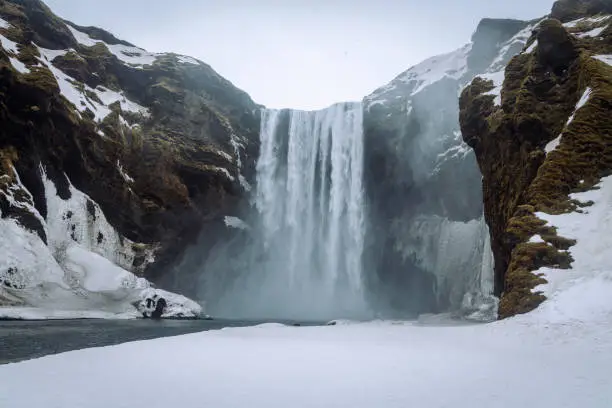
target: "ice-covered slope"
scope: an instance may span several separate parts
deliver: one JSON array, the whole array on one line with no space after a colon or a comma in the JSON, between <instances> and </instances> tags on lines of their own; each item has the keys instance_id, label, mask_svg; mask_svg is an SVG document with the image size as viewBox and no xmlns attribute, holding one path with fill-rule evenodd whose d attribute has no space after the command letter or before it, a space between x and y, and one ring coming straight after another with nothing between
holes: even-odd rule
<instances>
[{"instance_id":1,"label":"ice-covered slope","mask_svg":"<svg viewBox=\"0 0 612 408\"><path fill-rule=\"evenodd\" d=\"M0 281L0 317L28 318L67 317L136 317L151 314L160 298L166 302L163 317L193 317L201 314L201 307L196 303L182 296L156 289L144 278L139 277L123 268L130 268L142 271L148 263L154 261L154 248L149 245L135 243L119 235L108 222L97 204L69 183L70 198L63 200L41 166L40 172L45 186L47 217L43 217L33 205L31 194L21 182L16 170L12 167L13 177L6 190L0 191L9 207L19 207L30 215L40 222L41 235L30 230L17 219L8 217L0 212ZM133 268L136 258L141 258L137 268Z\"/></svg>"}]
</instances>

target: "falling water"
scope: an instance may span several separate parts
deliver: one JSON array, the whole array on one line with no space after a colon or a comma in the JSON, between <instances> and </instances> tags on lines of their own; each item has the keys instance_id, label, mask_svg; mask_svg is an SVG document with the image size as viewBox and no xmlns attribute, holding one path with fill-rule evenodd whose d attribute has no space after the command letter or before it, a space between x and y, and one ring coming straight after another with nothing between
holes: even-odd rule
<instances>
[{"instance_id":1,"label":"falling water","mask_svg":"<svg viewBox=\"0 0 612 408\"><path fill-rule=\"evenodd\" d=\"M254 198L258 219L252 222L256 244L251 252L248 272L238 279L226 297L226 309L233 309L227 313L248 317L277 316L298 318L365 317L364 286L362 271L362 255L364 243L364 195L362 183L363 149L362 107L360 103L341 103L320 111L274 110L262 110L260 157L257 164L257 186Z\"/></svg>"}]
</instances>

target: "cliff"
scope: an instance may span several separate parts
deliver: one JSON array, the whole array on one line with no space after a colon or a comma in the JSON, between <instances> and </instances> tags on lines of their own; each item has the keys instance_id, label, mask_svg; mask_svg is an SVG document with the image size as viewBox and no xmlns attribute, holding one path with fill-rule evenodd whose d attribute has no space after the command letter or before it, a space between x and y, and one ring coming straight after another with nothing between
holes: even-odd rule
<instances>
[{"instance_id":1,"label":"cliff","mask_svg":"<svg viewBox=\"0 0 612 408\"><path fill-rule=\"evenodd\" d=\"M501 297L499 316L503 318L532 310L547 298L539 286L551 280L543 274L541 268L549 268L553 277L567 275L566 269L573 268L575 237L562 236L556 223L548 220L559 214L588 214L593 202L576 200L572 194L595 189L602 178L612 173L612 66L612 20L610 3L596 0L563 0L555 3L551 15L537 25L528 41L526 49L511 60L505 70L502 89L486 78L477 78L461 93L461 128L465 142L474 149L482 175L485 217L490 228L495 264L495 293Z\"/></svg>"},{"instance_id":2,"label":"cliff","mask_svg":"<svg viewBox=\"0 0 612 408\"><path fill-rule=\"evenodd\" d=\"M485 19L480 22L469 44L450 53L430 58L404 72L388 84L376 90L364 99L365 157L365 183L370 219L366 257L368 268L376 271L379 284L391 303L390 308L418 313L465 309L462 313L471 313L486 303L488 319L494 317L494 301L488 269L492 269L487 227L484 221L479 169L473 152L462 140L458 121L459 111L458 94L477 74L499 81L500 73L511 58L523 49L535 23L515 20Z\"/></svg>"},{"instance_id":3,"label":"cliff","mask_svg":"<svg viewBox=\"0 0 612 408\"><path fill-rule=\"evenodd\" d=\"M166 284L168 288L194 295L193 278L189 270L178 270L185 248L196 241L201 231L222 238L232 236L223 217L239 215L253 174L259 127L259 106L203 62L173 53L152 54L95 27L81 27L58 18L39 0L0 0L0 209L3 221L19 229L28 242L47 254L29 264L18 256L10 257L0 265L0 304L9 297L15 304L30 304L36 297L23 291L41 291L37 276L45 269L67 270L59 254L75 246L101 256L124 270L153 281L160 281L169 269L181 275L181 285ZM8 235L2 240L2 253L32 251L30 247Z\"/></svg>"}]
</instances>

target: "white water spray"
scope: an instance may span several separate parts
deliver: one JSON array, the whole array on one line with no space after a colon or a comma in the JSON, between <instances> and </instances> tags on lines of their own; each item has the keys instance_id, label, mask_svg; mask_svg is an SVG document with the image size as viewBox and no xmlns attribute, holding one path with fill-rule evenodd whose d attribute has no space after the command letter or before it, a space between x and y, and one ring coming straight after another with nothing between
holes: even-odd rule
<instances>
[{"instance_id":1,"label":"white water spray","mask_svg":"<svg viewBox=\"0 0 612 408\"><path fill-rule=\"evenodd\" d=\"M254 198L258 216L254 227L257 244L252 254L248 272L239 278L227 295L222 309L228 314L247 317L276 316L296 318L366 317L362 268L362 257L364 242L363 142L362 109L361 103L340 103L318 112L266 110L262 112L260 156L257 165L257 191Z\"/></svg>"}]
</instances>

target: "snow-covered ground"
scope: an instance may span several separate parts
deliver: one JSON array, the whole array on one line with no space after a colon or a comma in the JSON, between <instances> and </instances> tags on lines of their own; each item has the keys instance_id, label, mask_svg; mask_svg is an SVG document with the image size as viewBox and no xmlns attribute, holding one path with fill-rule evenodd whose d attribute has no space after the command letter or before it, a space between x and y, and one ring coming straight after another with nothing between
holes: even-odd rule
<instances>
[{"instance_id":1,"label":"snow-covered ground","mask_svg":"<svg viewBox=\"0 0 612 408\"><path fill-rule=\"evenodd\" d=\"M83 407L92 408L145 406L150 408L163 407L197 408L284 407L368 408L445 407L459 408L492 407L608 407L612 397L612 326L610 321L550 324L536 317L523 317L486 325L446 327L430 327L407 323L379 322L303 328L269 325L247 328L236 328L71 352L19 363L0 366L0 407L9 408L43 406L47 408Z\"/></svg>"},{"instance_id":2,"label":"snow-covered ground","mask_svg":"<svg viewBox=\"0 0 612 408\"><path fill-rule=\"evenodd\" d=\"M582 212L557 215L537 214L559 228L559 234L577 239L578 243L569 249L575 259L571 270L541 269L550 283L535 289L544 291L548 298L539 308L528 314L489 324L455 326L383 321L364 323L339 322L334 326L312 327L292 327L270 324L248 328L236 328L71 352L19 363L0 366L0 407L7 408L43 406L47 408L82 407L93 408L145 406L150 408L174 406L183 408L290 407L365 407L405 408L410 407L470 407L608 408L612 399L612 255L609 249L612 244L612 180L611 176L602 180L598 189L573 195L575 199L595 202Z\"/></svg>"}]
</instances>

